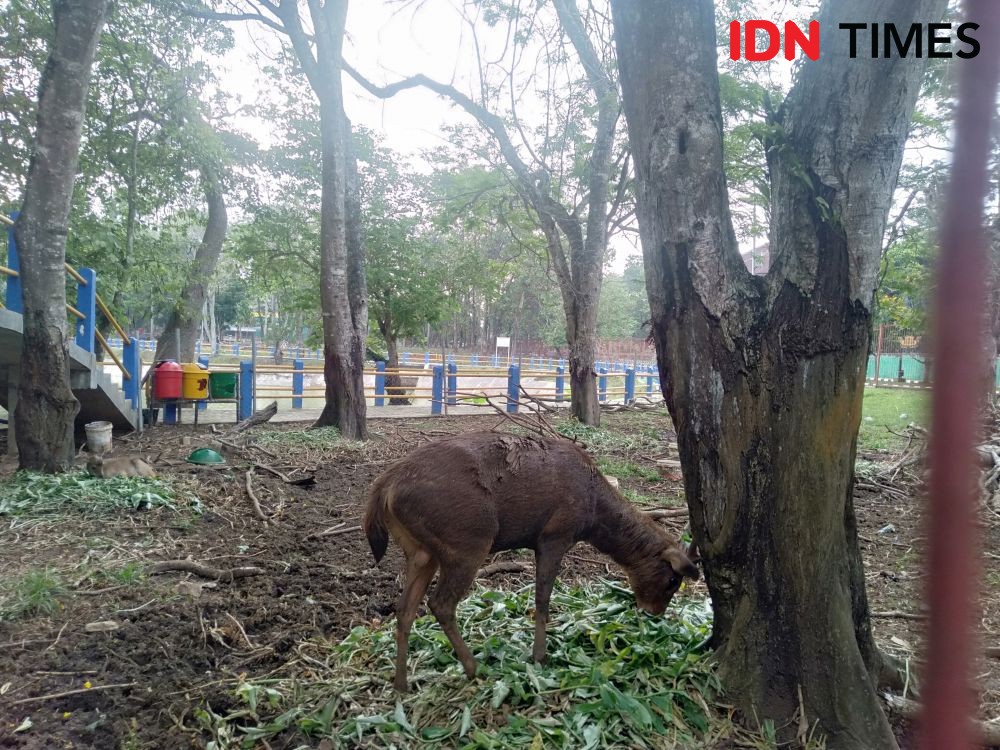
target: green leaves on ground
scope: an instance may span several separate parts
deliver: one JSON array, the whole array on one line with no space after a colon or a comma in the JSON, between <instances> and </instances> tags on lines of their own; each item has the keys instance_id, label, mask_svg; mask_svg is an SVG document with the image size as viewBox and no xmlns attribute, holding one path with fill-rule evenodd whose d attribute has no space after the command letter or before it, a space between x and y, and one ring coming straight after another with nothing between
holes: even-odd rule
<instances>
[{"instance_id":1,"label":"green leaves on ground","mask_svg":"<svg viewBox=\"0 0 1000 750\"><path fill-rule=\"evenodd\" d=\"M183 505L199 513L201 509L198 499L193 495L181 497L172 485L164 480L121 476L104 479L81 472L52 475L23 471L0 483L0 516L7 515L18 517L35 516L72 511L87 514L111 513L126 510L140 510L158 508L177 510Z\"/></svg>"},{"instance_id":2,"label":"green leaves on ground","mask_svg":"<svg viewBox=\"0 0 1000 750\"><path fill-rule=\"evenodd\" d=\"M392 689L396 622L390 621L377 628L358 627L336 647L313 642L301 646L311 668L297 675L240 684L236 691L248 708L224 717L203 709L198 721L218 738L242 736L242 747L251 747L261 739L291 730L316 738L330 737L336 746L502 748L525 747L568 748L690 746L697 743L710 725L712 710L708 704L720 690L706 648L711 619L705 603L690 601L657 618L637 611L631 592L605 581L586 588L555 590L548 634L548 663L542 667L529 661L533 634L533 587L513 592L477 591L458 607L459 627L481 665L476 680L467 681L447 639L432 616L417 620L411 638L409 669L412 692L401 698Z\"/></svg>"}]
</instances>

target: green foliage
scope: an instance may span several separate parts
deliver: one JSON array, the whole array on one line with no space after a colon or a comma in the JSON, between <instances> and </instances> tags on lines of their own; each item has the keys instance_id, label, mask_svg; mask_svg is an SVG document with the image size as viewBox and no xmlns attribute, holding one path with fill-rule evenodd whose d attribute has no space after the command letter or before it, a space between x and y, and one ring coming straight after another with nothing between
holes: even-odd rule
<instances>
[{"instance_id":1,"label":"green foliage","mask_svg":"<svg viewBox=\"0 0 1000 750\"><path fill-rule=\"evenodd\" d=\"M172 484L162 479L120 476L105 478L94 477L84 472L78 472L55 475L21 471L0 483L0 516L33 517L66 512L73 512L91 515L118 513L124 510L139 510L166 508L177 512L183 506L200 513L201 507L198 498L192 495L180 495Z\"/></svg>"},{"instance_id":2,"label":"green foliage","mask_svg":"<svg viewBox=\"0 0 1000 750\"><path fill-rule=\"evenodd\" d=\"M338 746L498 748L533 747L568 748L692 746L705 736L713 719L709 706L720 693L707 647L711 619L706 603L690 601L673 608L669 617L651 617L637 610L632 593L609 582L572 590L558 585L553 595L546 666L531 664L533 587L513 592L476 591L458 606L458 623L481 665L478 679L468 683L443 632L431 616L417 619L411 636L410 677L417 688L404 698L392 691L394 622L373 629L357 626L342 643L329 649L316 645L320 657L309 663L324 666L294 677L244 682L235 691L246 708L224 717L202 709L198 721L217 738L232 738L245 747L289 729L316 739L327 736Z\"/></svg>"},{"instance_id":3,"label":"green foliage","mask_svg":"<svg viewBox=\"0 0 1000 750\"><path fill-rule=\"evenodd\" d=\"M606 340L635 338L642 338L647 333L644 329L650 316L641 256L632 256L628 260L622 275L607 274L603 282L598 311L598 336Z\"/></svg>"},{"instance_id":4,"label":"green foliage","mask_svg":"<svg viewBox=\"0 0 1000 750\"><path fill-rule=\"evenodd\" d=\"M56 612L61 605L59 598L66 593L66 589L60 577L52 570L46 569L29 571L13 581L9 586L3 586L8 590L0 592L0 621L32 616L47 616Z\"/></svg>"}]
</instances>

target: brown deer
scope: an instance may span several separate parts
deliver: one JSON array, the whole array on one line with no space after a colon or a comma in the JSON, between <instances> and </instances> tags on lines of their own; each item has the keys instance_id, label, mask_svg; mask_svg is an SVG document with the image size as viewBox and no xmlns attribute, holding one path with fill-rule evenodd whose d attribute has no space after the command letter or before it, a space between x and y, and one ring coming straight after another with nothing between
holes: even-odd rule
<instances>
[{"instance_id":1,"label":"brown deer","mask_svg":"<svg viewBox=\"0 0 1000 750\"><path fill-rule=\"evenodd\" d=\"M92 454L87 459L86 467L91 476L107 478L120 475L153 478L157 476L152 466L141 458L132 456L113 458L106 458L98 454Z\"/></svg>"},{"instance_id":2,"label":"brown deer","mask_svg":"<svg viewBox=\"0 0 1000 750\"><path fill-rule=\"evenodd\" d=\"M385 554L390 534L403 549L407 566L405 587L397 603L397 645L395 689L407 690L406 663L409 633L419 605L435 573L440 576L428 604L452 644L468 677L473 678L477 665L456 624L455 607L469 589L487 555L503 550L527 548L534 549L536 568L534 661L544 662L549 600L563 555L578 541L588 542L626 568L639 607L655 615L663 613L684 577L697 578L699 573L691 558L664 528L631 505L612 488L589 455L569 440L534 436L525 437L489 432L463 433L419 447L378 476L369 492L363 526L377 563Z\"/></svg>"}]
</instances>

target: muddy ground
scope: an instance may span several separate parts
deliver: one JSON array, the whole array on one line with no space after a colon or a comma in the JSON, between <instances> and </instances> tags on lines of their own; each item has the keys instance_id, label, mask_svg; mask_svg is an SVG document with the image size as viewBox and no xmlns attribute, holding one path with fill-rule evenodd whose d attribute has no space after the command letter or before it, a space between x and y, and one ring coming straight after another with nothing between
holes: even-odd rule
<instances>
[{"instance_id":1,"label":"muddy ground","mask_svg":"<svg viewBox=\"0 0 1000 750\"><path fill-rule=\"evenodd\" d=\"M277 673L296 656L297 644L316 635L338 640L357 625L389 618L399 587L400 555L394 545L380 567L374 567L367 542L356 528L366 488L387 464L421 442L449 433L495 427L497 417L373 421L375 440L361 450L273 444L254 455L284 477L256 468L251 475L252 490L270 523L262 524L246 491L247 460L232 452L229 468L195 469L181 460L193 447L216 436L206 430L194 435L189 427L158 427L115 445L154 458L160 471L196 490L205 506L203 515L156 510L98 518L79 515L28 521L0 517L0 582L8 585L33 570L55 570L64 584L55 613L0 618L0 748L203 748L206 741L192 714L205 703L221 714L237 706L232 690L241 674L258 678ZM922 528L913 490L869 482L855 494L877 638L885 648L917 665L921 652ZM608 414L605 427L638 439L597 453L613 460L631 462L647 470L644 476L622 476L622 487L671 505L680 502L680 482L649 477L672 432L665 414ZM1000 642L1000 524L989 524L981 631L985 641ZM186 558L218 568L257 566L263 572L231 582L213 582L187 573L133 574L158 561ZM591 548L577 547L564 562L562 581L621 575ZM983 658L978 670L984 719L1000 715L1000 660ZM486 584L505 587L531 582L531 573L493 575ZM112 620L119 626L107 632L87 632L86 624ZM902 742L909 745L907 726L899 722ZM686 595L705 596L703 583ZM869 454L868 458L886 462L889 456ZM292 424L262 430L294 430ZM27 718L32 727L18 732Z\"/></svg>"}]
</instances>

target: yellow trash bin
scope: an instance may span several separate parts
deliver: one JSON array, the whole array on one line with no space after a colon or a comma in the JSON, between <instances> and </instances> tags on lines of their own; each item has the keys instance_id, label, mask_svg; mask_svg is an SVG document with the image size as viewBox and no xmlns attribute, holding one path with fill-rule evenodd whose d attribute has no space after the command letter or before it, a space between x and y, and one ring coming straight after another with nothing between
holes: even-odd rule
<instances>
[{"instance_id":1,"label":"yellow trash bin","mask_svg":"<svg viewBox=\"0 0 1000 750\"><path fill-rule=\"evenodd\" d=\"M182 398L186 399L199 400L207 399L209 395L209 370L205 367L197 363L182 363L182 370L183 374L182 381Z\"/></svg>"}]
</instances>

